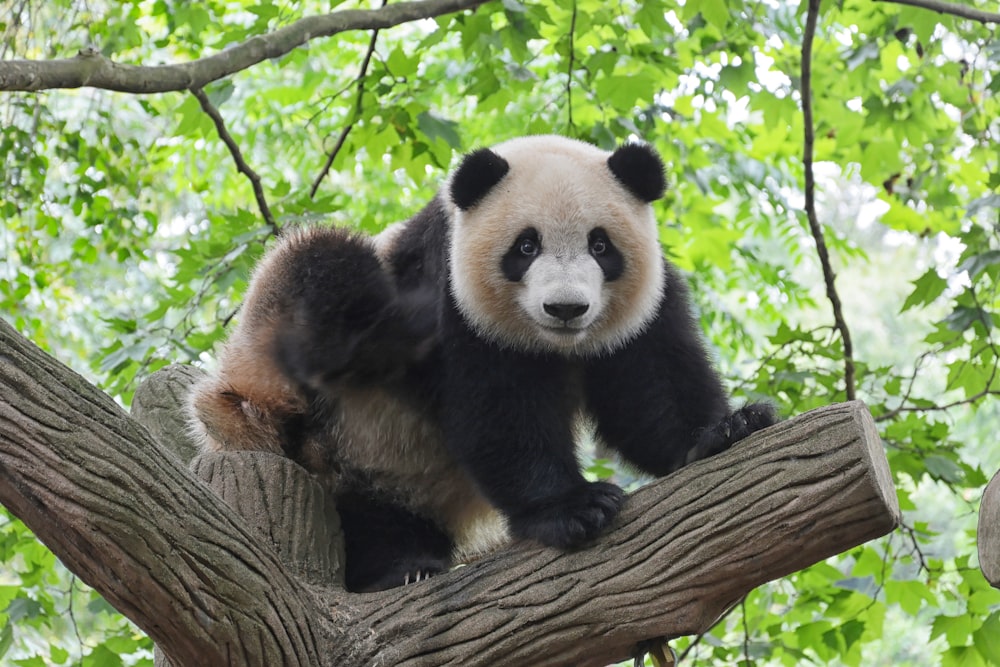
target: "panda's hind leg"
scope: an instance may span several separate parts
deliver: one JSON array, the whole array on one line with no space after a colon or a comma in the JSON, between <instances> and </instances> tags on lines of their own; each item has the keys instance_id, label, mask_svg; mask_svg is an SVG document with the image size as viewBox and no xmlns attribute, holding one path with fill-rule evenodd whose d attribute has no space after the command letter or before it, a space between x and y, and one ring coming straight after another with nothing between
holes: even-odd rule
<instances>
[{"instance_id":1,"label":"panda's hind leg","mask_svg":"<svg viewBox=\"0 0 1000 667\"><path fill-rule=\"evenodd\" d=\"M377 257L371 239L345 230L326 228L311 228L298 233L286 245L282 266L284 290L279 298L284 302L286 311L276 323L275 358L286 373L307 389L323 391L343 381L365 384L379 383L399 375L407 365L427 353L436 328L435 296L430 290L417 289L401 294Z\"/></svg>"},{"instance_id":2,"label":"panda's hind leg","mask_svg":"<svg viewBox=\"0 0 1000 667\"><path fill-rule=\"evenodd\" d=\"M344 493L338 496L337 505L345 540L345 587L352 592L372 592L416 582L446 571L450 568L455 545L453 541L437 524L374 492L366 490Z\"/></svg>"}]
</instances>

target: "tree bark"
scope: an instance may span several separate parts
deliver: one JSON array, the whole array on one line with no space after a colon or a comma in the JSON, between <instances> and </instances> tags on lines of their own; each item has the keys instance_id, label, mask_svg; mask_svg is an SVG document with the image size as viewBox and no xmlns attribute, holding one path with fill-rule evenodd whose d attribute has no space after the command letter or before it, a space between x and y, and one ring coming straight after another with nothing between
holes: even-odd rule
<instances>
[{"instance_id":1,"label":"tree bark","mask_svg":"<svg viewBox=\"0 0 1000 667\"><path fill-rule=\"evenodd\" d=\"M194 465L215 467L226 503L101 393L0 323L0 501L19 517L75 572L148 633L174 665L602 665L628 657L637 641L658 636L674 637L704 631L748 590L891 531L900 518L895 493L873 419L860 401L819 409L755 434L721 455L690 465L633 493L615 529L588 549L568 554L530 544L515 544L478 562L424 582L369 595L346 594L328 573L339 564L332 508L309 491L296 500L292 497L315 482L285 459L245 453L217 454ZM287 531L316 531L314 538L289 547ZM259 500L246 500L242 488L260 487ZM283 507L272 513L272 497L281 490Z\"/></svg>"},{"instance_id":2,"label":"tree bark","mask_svg":"<svg viewBox=\"0 0 1000 667\"><path fill-rule=\"evenodd\" d=\"M218 53L187 63L147 66L139 66L115 63L94 49L81 50L74 58L41 61L31 60L0 60L0 91L35 91L48 89L90 87L136 94L148 94L201 88L210 83L251 67L267 59L276 59L315 38L326 37L349 30L366 30L388 28L399 24L475 8L486 0L420 0L392 4L381 8L343 10L324 15L305 17L269 34L253 37L242 43L229 45Z\"/></svg>"},{"instance_id":3,"label":"tree bark","mask_svg":"<svg viewBox=\"0 0 1000 667\"><path fill-rule=\"evenodd\" d=\"M982 498L978 526L978 551L981 569L988 582L996 588L1000 588L1000 472L998 472L987 485Z\"/></svg>"}]
</instances>

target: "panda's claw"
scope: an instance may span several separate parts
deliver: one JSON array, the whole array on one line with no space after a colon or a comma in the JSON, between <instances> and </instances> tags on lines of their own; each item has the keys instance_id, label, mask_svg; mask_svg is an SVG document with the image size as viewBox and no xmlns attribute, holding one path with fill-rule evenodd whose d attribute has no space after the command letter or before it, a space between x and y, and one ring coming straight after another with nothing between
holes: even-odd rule
<instances>
[{"instance_id":1,"label":"panda's claw","mask_svg":"<svg viewBox=\"0 0 1000 667\"><path fill-rule=\"evenodd\" d=\"M413 583L417 583L429 580L435 573L429 569L426 570L420 569L413 571L408 571L404 573L403 582L404 586Z\"/></svg>"}]
</instances>

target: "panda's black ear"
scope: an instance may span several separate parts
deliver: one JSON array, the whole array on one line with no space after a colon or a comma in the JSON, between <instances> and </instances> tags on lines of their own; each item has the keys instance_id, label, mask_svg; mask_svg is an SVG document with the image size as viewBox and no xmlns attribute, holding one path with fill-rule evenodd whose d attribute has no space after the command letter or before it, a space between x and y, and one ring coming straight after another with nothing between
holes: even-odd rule
<instances>
[{"instance_id":1,"label":"panda's black ear","mask_svg":"<svg viewBox=\"0 0 1000 667\"><path fill-rule=\"evenodd\" d=\"M451 199L459 209L464 211L469 209L479 202L509 171L509 165L506 160L488 148L482 148L466 155L452 177L450 188Z\"/></svg>"},{"instance_id":2,"label":"panda's black ear","mask_svg":"<svg viewBox=\"0 0 1000 667\"><path fill-rule=\"evenodd\" d=\"M652 202L662 197L666 189L666 185L664 165L658 154L648 145L636 143L627 143L618 148L607 160L608 167L618 180L632 193L645 202Z\"/></svg>"}]
</instances>

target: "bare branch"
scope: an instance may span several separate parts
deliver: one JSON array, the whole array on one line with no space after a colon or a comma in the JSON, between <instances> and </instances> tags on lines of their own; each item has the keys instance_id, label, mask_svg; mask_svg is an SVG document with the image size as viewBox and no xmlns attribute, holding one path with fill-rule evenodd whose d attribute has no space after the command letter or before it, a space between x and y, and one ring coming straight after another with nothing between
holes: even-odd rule
<instances>
[{"instance_id":1,"label":"bare branch","mask_svg":"<svg viewBox=\"0 0 1000 667\"><path fill-rule=\"evenodd\" d=\"M952 3L941 0L875 0L879 2L887 2L911 6L929 10L939 13L977 21L984 23L1000 23L1000 13L984 11L964 4Z\"/></svg>"},{"instance_id":2,"label":"bare branch","mask_svg":"<svg viewBox=\"0 0 1000 667\"><path fill-rule=\"evenodd\" d=\"M260 176L249 165L245 160L239 147L226 128L224 120L219 111L211 102L202 88L195 88L190 91L199 102L203 110L212 120L220 137L229 150L236 164L238 171L246 175L251 183L256 201L261 214L275 236L280 235L281 229L276 222L269 208L262 186Z\"/></svg>"},{"instance_id":3,"label":"bare branch","mask_svg":"<svg viewBox=\"0 0 1000 667\"><path fill-rule=\"evenodd\" d=\"M253 37L211 56L185 63L155 66L139 66L116 63L93 49L83 50L74 58L44 61L28 60L0 61L0 91L35 91L47 89L89 87L138 94L147 94L203 88L210 83L251 67L265 60L279 58L311 40L350 30L370 30L386 28L404 23L475 8L486 0L416 0L369 10L344 10L324 15L303 18L270 34Z\"/></svg>"},{"instance_id":4,"label":"bare branch","mask_svg":"<svg viewBox=\"0 0 1000 667\"><path fill-rule=\"evenodd\" d=\"M836 327L842 339L845 371L845 392L848 400L855 400L855 371L851 335L844 316L841 302L835 286L835 272L833 271L825 241L823 229L818 220L815 204L815 180L813 168L814 134L811 81L812 75L811 69L812 49L821 0L809 0L805 31L803 36L801 68L801 92L804 128L803 162L805 174L805 209L811 233L815 241L818 256L822 267L827 297L831 304Z\"/></svg>"}]
</instances>

